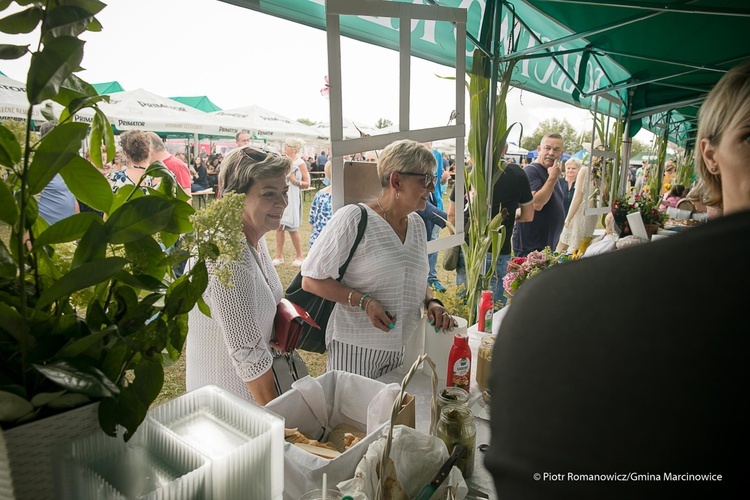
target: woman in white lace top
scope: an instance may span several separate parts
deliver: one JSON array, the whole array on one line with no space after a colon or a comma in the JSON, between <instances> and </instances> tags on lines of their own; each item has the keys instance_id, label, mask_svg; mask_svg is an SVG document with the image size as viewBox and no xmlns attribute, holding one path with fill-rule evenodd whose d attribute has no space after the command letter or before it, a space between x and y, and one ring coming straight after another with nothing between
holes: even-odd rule
<instances>
[{"instance_id":1,"label":"woman in white lace top","mask_svg":"<svg viewBox=\"0 0 750 500\"><path fill-rule=\"evenodd\" d=\"M341 281L337 281L339 271L353 246L362 212L357 205L349 205L337 211L318 237L302 267L302 288L337 303L328 322L326 337L329 370L341 370L373 378L377 378L401 365L403 361L403 349L426 308L430 327L427 334L445 334L437 331L453 329L454 321L441 302L433 298L427 283L428 268L425 225L416 211L424 209L429 196L435 187L435 158L428 147L410 140L401 140L388 145L381 154L377 168L383 191L377 200L364 204L367 221L366 230Z\"/></svg>"},{"instance_id":2,"label":"woman in white lace top","mask_svg":"<svg viewBox=\"0 0 750 500\"><path fill-rule=\"evenodd\" d=\"M197 307L189 313L189 330L186 353L186 385L188 391L210 384L214 384L261 405L276 397L272 367L271 338L276 307L283 296L282 285L272 263L264 238L265 233L278 229L287 201L288 189L286 178L291 166L288 158L249 147L233 149L224 158L220 175L221 192L244 193L246 197L242 229L248 243L240 258L230 264L232 285L227 287L217 280L211 262L207 262L210 282L203 296L211 311L211 317L203 315Z\"/></svg>"}]
</instances>

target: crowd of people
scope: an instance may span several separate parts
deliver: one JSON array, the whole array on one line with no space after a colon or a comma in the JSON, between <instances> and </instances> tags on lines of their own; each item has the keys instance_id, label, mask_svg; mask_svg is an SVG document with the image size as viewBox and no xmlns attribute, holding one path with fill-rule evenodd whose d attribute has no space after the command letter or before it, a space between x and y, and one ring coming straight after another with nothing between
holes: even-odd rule
<instances>
[{"instance_id":1,"label":"crowd of people","mask_svg":"<svg viewBox=\"0 0 750 500\"><path fill-rule=\"evenodd\" d=\"M729 71L712 91L700 110L695 156L699 179L690 189L677 183L674 164L665 167L669 189L662 193L662 209L677 208L686 200L693 210L715 210L711 222L664 241L554 267L524 286L512 299L495 344L490 382L492 442L485 461L500 495L512 498L580 498L580 484L539 481L537 472L674 471L678 473L720 471L728 478L721 488L740 478L746 466L744 442L735 438L742 413L737 411L738 386L748 379L743 356L747 351L747 334L742 328L743 295L732 292L741 284L734 263L741 262L750 231L750 174L744 162L750 150L750 63ZM281 153L249 146L249 136L237 135L237 147L225 154L189 159L168 153L161 137L150 131L130 131L120 135L121 152L103 170L115 193L127 186L155 187L160 179L144 175L151 162L162 161L186 193L208 189L245 196L241 230L247 244L240 259L230 263L231 286L217 279L212 263L208 263L209 284L204 295L211 317L197 307L190 314L187 347L187 390L214 383L262 406L278 396L271 367L280 347L272 341L275 310L284 293L276 268L282 263L286 232L296 252L292 265L300 268L303 289L336 303L325 333L328 370L341 370L376 379L402 365L405 346L423 314L437 333L452 330L456 320L432 291L441 289L435 270L436 254L427 255L426 244L457 218L455 189L445 212L442 198L451 176L451 164L428 144L402 139L373 154L365 153L351 160L375 161L382 194L374 200L331 211L331 162L326 154L302 157L303 142L288 138ZM574 250L594 232L596 219L585 213L601 166L562 161L564 138L554 131L541 138L537 159L524 167L508 162L493 185L492 217L502 213L506 234L491 283L496 299L503 300L502 283L510 259L548 248L562 252ZM660 302L664 289L646 286L668 266L693 270L696 257L709 249L730 265L714 266L700 307L690 310L690 329L674 329L674 318L657 307L639 307L637 316L623 318L624 301ZM310 185L310 173L322 167L328 185L316 193L307 220L312 229L307 256L303 254L299 230L304 218L301 190ZM80 209L74 198L55 198L46 188L39 201L40 213L50 223ZM588 483L585 497L634 498L654 485L637 481L615 491L605 483ZM671 288L695 289L694 274L674 272ZM368 225L343 277L339 273L353 246L363 217ZM613 215L608 213L603 241L616 237ZM272 258L265 240L268 233L275 234L276 256ZM465 281L466 264L460 255L456 282ZM636 177L631 189L643 191L643 178ZM608 253L606 245L592 245L597 254ZM602 292L616 288L620 298Z\"/></svg>"}]
</instances>

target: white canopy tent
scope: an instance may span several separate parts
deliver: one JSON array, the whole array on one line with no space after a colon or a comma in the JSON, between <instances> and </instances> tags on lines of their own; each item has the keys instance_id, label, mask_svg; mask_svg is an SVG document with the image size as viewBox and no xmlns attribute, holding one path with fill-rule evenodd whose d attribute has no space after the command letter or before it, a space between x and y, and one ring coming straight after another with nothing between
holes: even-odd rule
<instances>
[{"instance_id":1,"label":"white canopy tent","mask_svg":"<svg viewBox=\"0 0 750 500\"><path fill-rule=\"evenodd\" d=\"M259 139L281 142L286 139L292 137L301 139L307 142L315 142L318 138L318 132L314 128L269 110L256 105L247 106L208 113L215 119L223 123L225 127L234 128L238 131L246 130L252 135Z\"/></svg>"},{"instance_id":2,"label":"white canopy tent","mask_svg":"<svg viewBox=\"0 0 750 500\"><path fill-rule=\"evenodd\" d=\"M15 121L25 121L27 117L27 111L30 105L26 93L26 84L3 75L0 75L0 122L8 120ZM37 121L46 121L40 110L40 106L35 106L32 113L32 120Z\"/></svg>"},{"instance_id":3,"label":"white canopy tent","mask_svg":"<svg viewBox=\"0 0 750 500\"><path fill-rule=\"evenodd\" d=\"M143 89L132 90L110 94L110 103L103 102L98 105L109 119L111 123L118 131L135 130L148 130L162 133L186 135L192 135L196 134L208 136L233 137L237 130L223 127L222 121L211 115L175 101L171 99L154 94ZM93 116L93 111L86 109L76 114L75 120L90 123Z\"/></svg>"},{"instance_id":4,"label":"white canopy tent","mask_svg":"<svg viewBox=\"0 0 750 500\"><path fill-rule=\"evenodd\" d=\"M373 136L397 132L399 130L392 126L386 127L381 129L344 117L343 120L343 131L344 139L357 139L363 136ZM316 125L317 130L320 138L327 141L330 140L330 123L321 123Z\"/></svg>"}]
</instances>

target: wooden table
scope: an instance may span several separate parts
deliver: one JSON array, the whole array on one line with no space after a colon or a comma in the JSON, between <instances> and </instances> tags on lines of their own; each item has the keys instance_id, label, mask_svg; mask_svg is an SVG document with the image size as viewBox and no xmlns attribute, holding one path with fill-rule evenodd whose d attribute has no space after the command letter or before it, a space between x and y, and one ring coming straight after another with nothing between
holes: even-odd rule
<instances>
[{"instance_id":1,"label":"wooden table","mask_svg":"<svg viewBox=\"0 0 750 500\"><path fill-rule=\"evenodd\" d=\"M206 205L206 196L210 195L214 195L214 190L210 188L205 190L197 191L193 191L191 194L194 199L197 199L198 204L196 208L200 209L202 205L204 208Z\"/></svg>"}]
</instances>

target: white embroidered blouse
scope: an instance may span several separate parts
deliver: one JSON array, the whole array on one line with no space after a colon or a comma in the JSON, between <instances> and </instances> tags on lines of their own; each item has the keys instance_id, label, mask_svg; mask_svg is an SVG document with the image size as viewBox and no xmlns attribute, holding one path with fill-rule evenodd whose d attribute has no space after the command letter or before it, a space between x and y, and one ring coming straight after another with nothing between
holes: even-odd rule
<instances>
[{"instance_id":1,"label":"white embroidered blouse","mask_svg":"<svg viewBox=\"0 0 750 500\"><path fill-rule=\"evenodd\" d=\"M427 286L428 265L426 246L426 229L420 216L416 213L409 214L407 234L404 244L388 224L377 212L366 206L368 221L364 235L340 283L363 293L368 293L389 311L397 316L394 329L386 333L374 327L366 313L359 308L337 303L332 313L326 332L326 344L333 339L344 343L388 351L400 351L420 320ZM302 274L315 279L338 278L338 270L345 262L356 238L361 212L357 205L349 205L338 210L320 234L302 266Z\"/></svg>"},{"instance_id":2,"label":"white embroidered blouse","mask_svg":"<svg viewBox=\"0 0 750 500\"><path fill-rule=\"evenodd\" d=\"M207 262L209 281L203 297L210 308L212 317L204 316L196 306L189 314L189 330L186 349L186 385L188 392L212 383L253 402L252 396L244 382L254 380L272 368L272 356L269 344L272 334L276 308L283 295L281 282L271 262L265 239L261 238L259 244L259 252L247 245L239 259L231 264L233 286L227 287L218 282L211 263ZM263 271L258 265L258 261L263 265Z\"/></svg>"}]
</instances>

